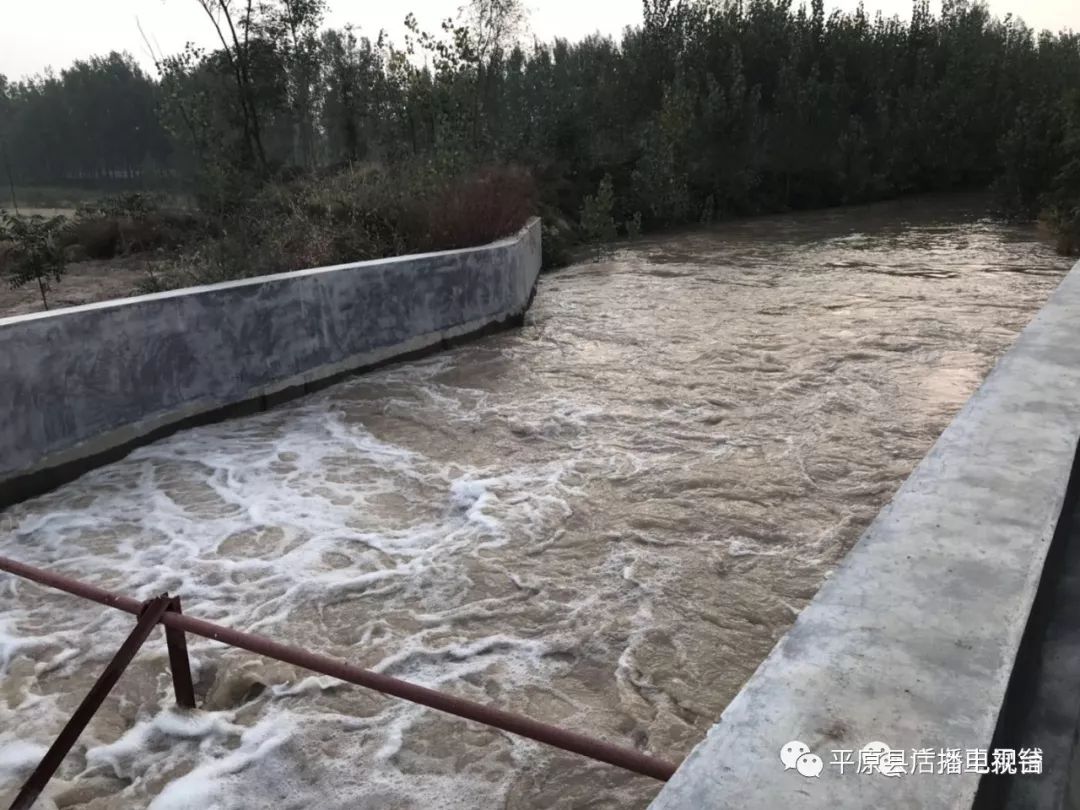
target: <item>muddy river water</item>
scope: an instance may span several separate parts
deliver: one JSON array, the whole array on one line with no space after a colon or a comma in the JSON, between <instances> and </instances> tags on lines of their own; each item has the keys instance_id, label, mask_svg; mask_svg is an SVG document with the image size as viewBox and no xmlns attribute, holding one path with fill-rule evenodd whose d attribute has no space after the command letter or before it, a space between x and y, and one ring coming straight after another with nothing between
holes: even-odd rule
<instances>
[{"instance_id":1,"label":"muddy river water","mask_svg":"<svg viewBox=\"0 0 1080 810\"><path fill-rule=\"evenodd\" d=\"M610 260L583 263L543 277L525 327L357 378L257 416L183 432L1 515L0 553L141 598L178 592L188 613L348 659L358 664L678 760L699 740L1070 266L1034 230L984 219L976 200L908 202L743 221L620 247ZM158 635L145 648L51 784L43 807L76 808L629 808L646 806L659 787L651 780L194 638L190 639L201 709L190 715L173 710L164 641ZM0 575L0 803L3 807L131 626L130 617Z\"/></svg>"}]
</instances>

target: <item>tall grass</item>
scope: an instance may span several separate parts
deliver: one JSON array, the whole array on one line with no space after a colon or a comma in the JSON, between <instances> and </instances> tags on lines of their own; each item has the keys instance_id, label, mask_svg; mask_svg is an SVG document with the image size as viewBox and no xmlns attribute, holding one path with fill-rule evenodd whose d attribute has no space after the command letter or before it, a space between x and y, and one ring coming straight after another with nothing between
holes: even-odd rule
<instances>
[{"instance_id":1,"label":"tall grass","mask_svg":"<svg viewBox=\"0 0 1080 810\"><path fill-rule=\"evenodd\" d=\"M23 208L32 209L41 209L72 212L82 206L95 203L104 197L115 195L117 190L107 187L45 185L15 185L14 198L21 212ZM193 207L194 201L190 195L172 191L156 191L151 194L164 208L186 210ZM13 210L12 191L5 182L0 188L0 207ZM145 190L140 194L149 194Z\"/></svg>"}]
</instances>

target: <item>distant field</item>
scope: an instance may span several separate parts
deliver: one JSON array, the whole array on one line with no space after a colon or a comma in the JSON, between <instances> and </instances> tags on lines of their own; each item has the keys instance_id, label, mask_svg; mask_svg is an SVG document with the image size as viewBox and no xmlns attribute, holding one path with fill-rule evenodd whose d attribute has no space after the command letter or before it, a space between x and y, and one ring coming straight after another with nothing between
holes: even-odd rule
<instances>
[{"instance_id":1,"label":"distant field","mask_svg":"<svg viewBox=\"0 0 1080 810\"><path fill-rule=\"evenodd\" d=\"M18 209L19 213L24 216L29 216L38 215L46 217L50 217L56 215L73 216L75 212L75 207L36 207L20 205ZM0 204L0 208L4 208L3 204ZM9 205L8 210L12 210Z\"/></svg>"},{"instance_id":2,"label":"distant field","mask_svg":"<svg viewBox=\"0 0 1080 810\"><path fill-rule=\"evenodd\" d=\"M150 194L159 199L164 207L185 209L193 207L193 202L187 195L173 191L158 191L150 189L126 189L113 186L90 188L75 186L16 186L13 193L20 213L27 214L53 215L57 214L72 215L77 207L110 196L137 191ZM4 187L0 192L0 208L13 210L11 188Z\"/></svg>"}]
</instances>

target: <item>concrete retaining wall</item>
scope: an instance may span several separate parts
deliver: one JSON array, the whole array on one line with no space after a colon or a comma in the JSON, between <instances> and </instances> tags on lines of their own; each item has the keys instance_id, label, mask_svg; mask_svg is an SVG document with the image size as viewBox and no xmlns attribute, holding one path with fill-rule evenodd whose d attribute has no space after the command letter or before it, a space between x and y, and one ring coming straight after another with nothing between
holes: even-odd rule
<instances>
[{"instance_id":1,"label":"concrete retaining wall","mask_svg":"<svg viewBox=\"0 0 1080 810\"><path fill-rule=\"evenodd\" d=\"M1070 273L804 611L655 800L654 810L744 809L861 810L868 808L970 808L982 777L966 767L960 774L859 774L830 765L837 750L855 752L874 740L905 751L909 768L913 750L991 749L1006 693L1062 509L1080 435L1080 263ZM799 740L825 761L821 777L809 778L782 766L781 746Z\"/></svg>"},{"instance_id":2,"label":"concrete retaining wall","mask_svg":"<svg viewBox=\"0 0 1080 810\"><path fill-rule=\"evenodd\" d=\"M541 264L540 222L535 218L516 236L478 248L401 257L280 274L0 320L0 507L41 491L179 425L229 415L246 402L245 413L339 375L422 350L519 318L529 305Z\"/></svg>"}]
</instances>

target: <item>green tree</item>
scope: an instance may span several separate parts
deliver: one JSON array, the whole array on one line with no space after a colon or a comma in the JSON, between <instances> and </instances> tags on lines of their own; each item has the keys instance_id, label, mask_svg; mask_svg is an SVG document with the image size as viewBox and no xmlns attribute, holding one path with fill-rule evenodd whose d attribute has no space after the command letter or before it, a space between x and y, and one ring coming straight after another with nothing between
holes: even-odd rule
<instances>
[{"instance_id":1,"label":"green tree","mask_svg":"<svg viewBox=\"0 0 1080 810\"><path fill-rule=\"evenodd\" d=\"M358 37L350 27L340 31L332 30L324 32L321 37L319 59L321 71L321 102L319 106L322 131L325 135L324 153L327 161L332 164L343 162L353 163L366 157L374 150L384 146L386 139L386 115L394 109L390 104L394 91L387 74L387 48L381 38L374 43L366 37Z\"/></svg>"},{"instance_id":2,"label":"green tree","mask_svg":"<svg viewBox=\"0 0 1080 810\"><path fill-rule=\"evenodd\" d=\"M681 85L667 88L659 112L646 128L640 158L633 173L633 182L636 196L642 209L650 213L652 221L664 226L685 221L690 213L691 204L687 158L690 133L693 125L693 101L687 89Z\"/></svg>"},{"instance_id":3,"label":"green tree","mask_svg":"<svg viewBox=\"0 0 1080 810\"><path fill-rule=\"evenodd\" d=\"M1080 253L1080 91L1072 91L1066 102L1066 122L1061 154L1061 167L1053 180L1052 185L1045 198L1046 204L1043 216L1057 236L1059 251L1065 254Z\"/></svg>"},{"instance_id":4,"label":"green tree","mask_svg":"<svg viewBox=\"0 0 1080 810\"><path fill-rule=\"evenodd\" d=\"M36 282L41 296L44 308L49 310L47 294L51 288L51 283L60 281L66 269L63 249L59 241L60 232L66 222L66 218L62 216L46 218L39 215L27 216L16 216L4 212L0 237L14 242L14 248L5 261L10 285L15 289L31 282Z\"/></svg>"},{"instance_id":5,"label":"green tree","mask_svg":"<svg viewBox=\"0 0 1080 810\"><path fill-rule=\"evenodd\" d=\"M260 40L273 44L284 68L287 105L291 119L290 123L291 159L295 166L313 167L317 160L315 127L316 117L317 83L319 79L319 29L326 11L326 0L278 0L260 4L259 13L249 23Z\"/></svg>"},{"instance_id":6,"label":"green tree","mask_svg":"<svg viewBox=\"0 0 1080 810\"><path fill-rule=\"evenodd\" d=\"M258 22L254 14L264 6L254 7L252 0L196 0L211 23L221 47L220 53L232 80L236 106L243 136L240 142L242 148L241 157L244 167L254 167L264 171L269 167L262 137L262 125L256 98L256 84L257 78L253 64L252 32L258 32Z\"/></svg>"}]
</instances>

